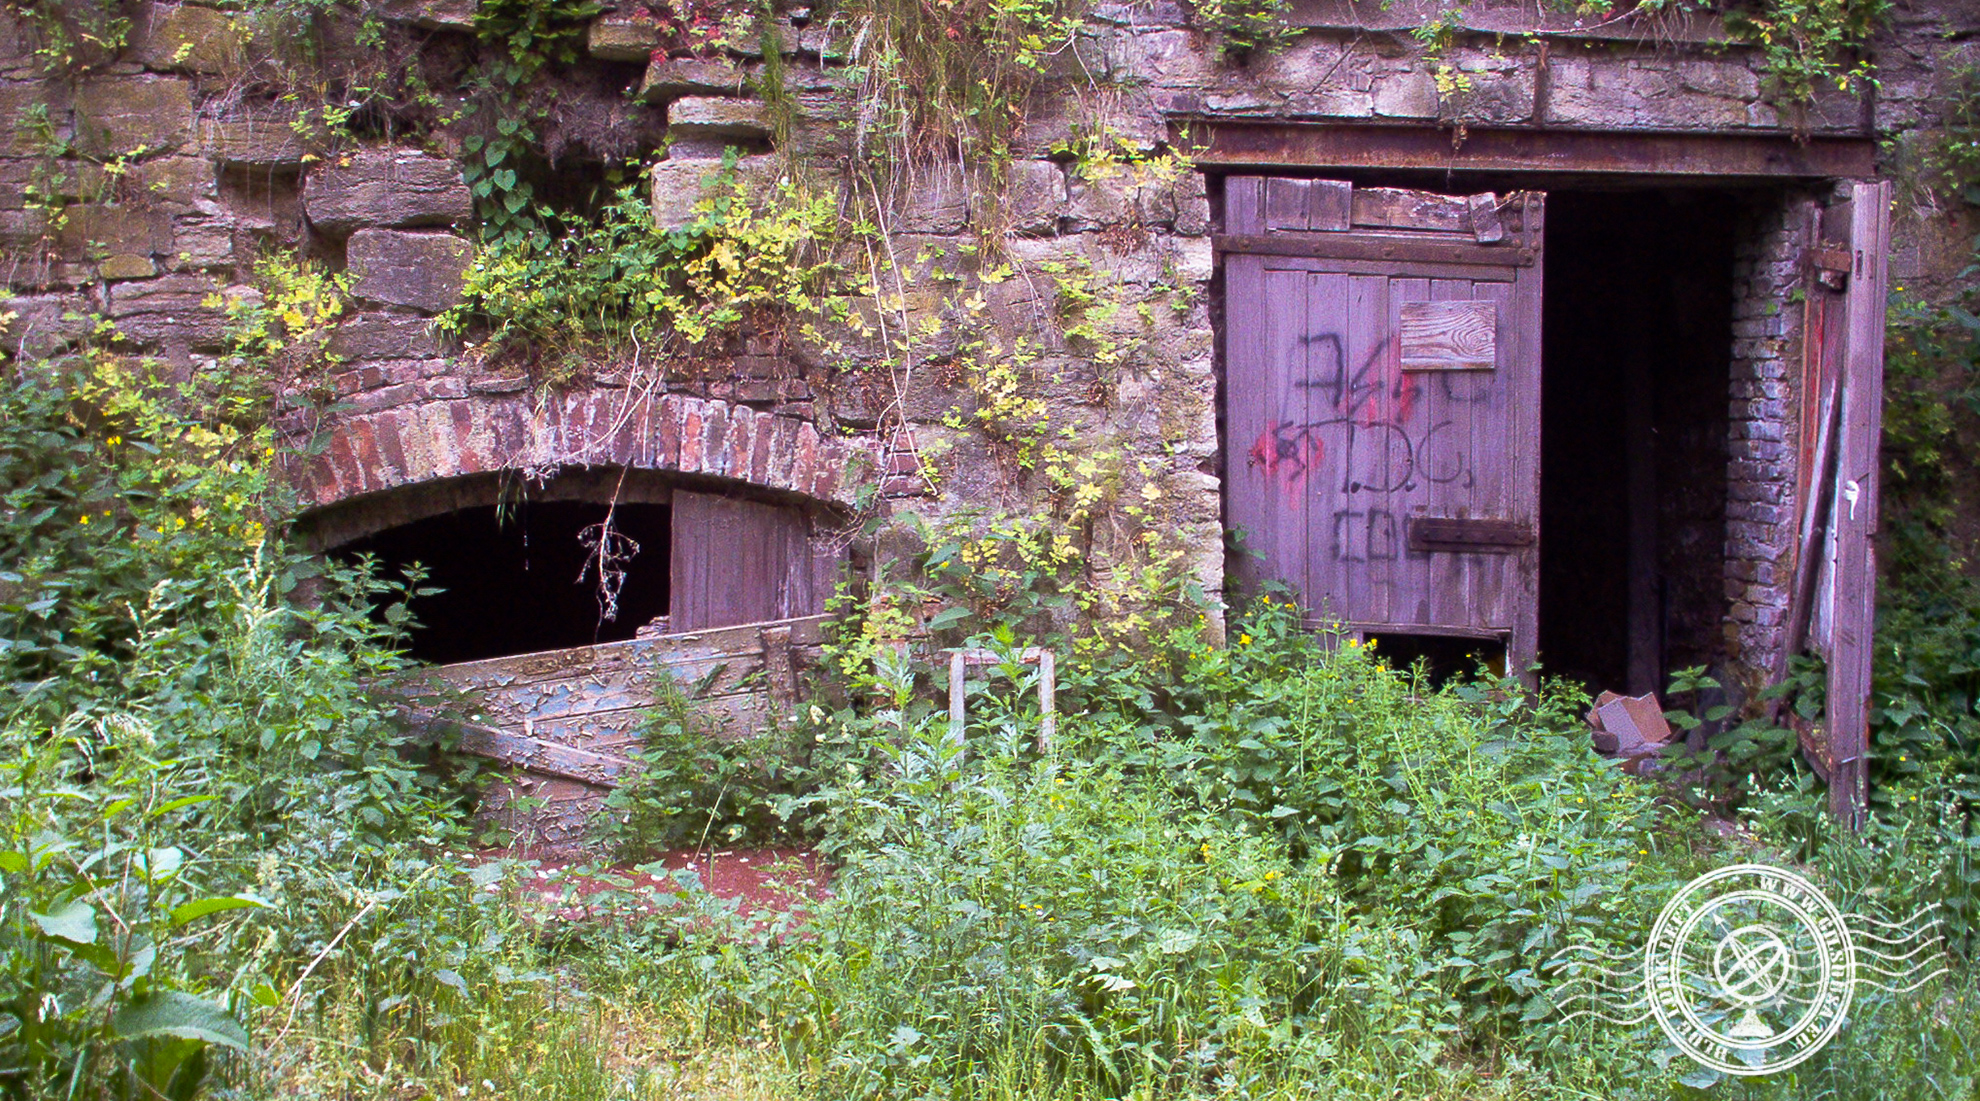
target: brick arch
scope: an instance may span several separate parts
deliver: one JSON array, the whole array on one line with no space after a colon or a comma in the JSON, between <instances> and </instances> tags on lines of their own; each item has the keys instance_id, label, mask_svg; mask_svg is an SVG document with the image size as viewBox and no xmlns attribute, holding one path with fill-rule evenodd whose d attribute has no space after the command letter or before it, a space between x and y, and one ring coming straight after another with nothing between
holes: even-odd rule
<instances>
[{"instance_id":1,"label":"brick arch","mask_svg":"<svg viewBox=\"0 0 1980 1101\"><path fill-rule=\"evenodd\" d=\"M671 394L638 399L623 391L583 391L535 400L526 395L475 396L438 400L335 418L327 428L327 447L289 472L306 511L410 485L543 466L608 466L724 478L845 507L853 506L861 483L879 475L883 450L874 436L835 437L822 433L810 422L718 400Z\"/></svg>"}]
</instances>

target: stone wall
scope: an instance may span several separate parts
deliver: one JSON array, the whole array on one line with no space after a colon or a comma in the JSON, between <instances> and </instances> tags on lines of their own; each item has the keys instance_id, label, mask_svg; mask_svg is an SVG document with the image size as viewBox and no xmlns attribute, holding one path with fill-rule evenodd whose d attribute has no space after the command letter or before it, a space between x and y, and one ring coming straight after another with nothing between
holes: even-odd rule
<instances>
[{"instance_id":1,"label":"stone wall","mask_svg":"<svg viewBox=\"0 0 1980 1101\"><path fill-rule=\"evenodd\" d=\"M1477 128L1845 136L1930 127L1943 20L1975 21L1958 6L1907 4L1880 49L1901 71L1875 103L1834 93L1792 110L1767 101L1759 55L1724 45L1712 18L1589 26L1508 3L1473 4L1446 55L1445 90L1411 34L1442 5L1298 0L1293 20L1307 29L1282 51L1234 63L1176 2L1097 3L1028 106L1001 189L982 170L937 159L898 166L871 191L887 257L866 319L885 335L827 345L750 332L666 370L654 389L633 393L617 364L580 364L556 400L532 405L529 379L437 334L429 321L458 299L476 235L472 199L459 168L466 76L479 52L468 0L384 0L362 5L386 36L380 51L433 80L433 106L344 134L320 127L254 57L271 50L253 21L194 0L136 4L129 47L85 72L46 73L32 22L0 13L0 113L17 122L0 135L0 241L14 316L0 347L29 358L63 353L108 320L128 349L183 364L219 356L225 297L252 295L251 267L259 249L294 249L352 273L357 308L334 335L332 451L299 478L319 503L455 472L644 454L660 468L739 476L767 487L852 502L857 481L879 481L882 498L935 515L971 508L1048 509L1063 497L983 427L995 390L974 368L983 348L1030 344L1016 371L1042 433L1115 458L1095 473L1133 522L1088 525L1094 578L1133 558L1145 532L1178 545L1206 593L1221 593L1224 564L1218 453L1213 180L1165 154L1188 154L1190 125L1232 119L1428 128L1457 138ZM761 41L750 37L713 56L669 56L659 25L626 2L587 29L584 60L550 76L561 97L544 144L573 173L628 151L652 165L652 205L663 226L685 222L727 147L743 151L738 173L762 186L793 164L830 181L874 148L867 103L847 64L851 27L803 7L781 6L776 37L792 111L784 121L755 93L767 69ZM1792 311L1796 241L1781 209L1762 207L1741 244L1729 463L1728 630L1749 661L1776 646L1784 582L1779 566L1792 507ZM658 435L690 405L755 428L749 446L704 440L693 462ZM1905 277L1949 276L1964 226L1913 221ZM1067 280L1082 280L1114 307L1084 336L1065 325ZM641 440L589 437L597 418L558 419L570 409L640 409ZM771 441L805 439L833 454L832 469L798 470ZM348 27L314 64L357 63Z\"/></svg>"}]
</instances>

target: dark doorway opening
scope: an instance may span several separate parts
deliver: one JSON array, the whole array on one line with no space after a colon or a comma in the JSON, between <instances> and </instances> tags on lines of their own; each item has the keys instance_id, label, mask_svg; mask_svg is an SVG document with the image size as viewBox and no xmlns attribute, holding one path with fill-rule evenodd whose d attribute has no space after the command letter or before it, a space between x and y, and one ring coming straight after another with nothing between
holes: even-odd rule
<instances>
[{"instance_id":1,"label":"dark doorway opening","mask_svg":"<svg viewBox=\"0 0 1980 1101\"><path fill-rule=\"evenodd\" d=\"M1506 674L1506 646L1503 640L1454 636L1377 632L1365 635L1368 644L1394 669L1413 669L1421 665L1431 688L1438 688L1455 679L1468 679L1483 674L1492 678Z\"/></svg>"},{"instance_id":2,"label":"dark doorway opening","mask_svg":"<svg viewBox=\"0 0 1980 1101\"><path fill-rule=\"evenodd\" d=\"M1673 669L1711 664L1723 656L1728 409L1732 347L1734 245L1741 228L1739 197L1723 191L1676 190L1551 191L1548 198L1543 341L1540 651L1546 673L1581 680L1596 688L1659 692Z\"/></svg>"},{"instance_id":3,"label":"dark doorway opening","mask_svg":"<svg viewBox=\"0 0 1980 1101\"><path fill-rule=\"evenodd\" d=\"M333 556L348 562L365 553L377 557L385 577L396 577L415 562L427 569L423 585L444 591L413 600L411 608L419 624L411 633L410 655L420 661L444 664L633 639L638 628L669 611L670 507L651 503L619 503L612 515L615 529L638 544L638 553L627 562L615 619L605 621L599 609L596 566L580 533L605 519L609 508L604 503L524 500L499 511L495 506L470 507L406 523L344 545Z\"/></svg>"}]
</instances>

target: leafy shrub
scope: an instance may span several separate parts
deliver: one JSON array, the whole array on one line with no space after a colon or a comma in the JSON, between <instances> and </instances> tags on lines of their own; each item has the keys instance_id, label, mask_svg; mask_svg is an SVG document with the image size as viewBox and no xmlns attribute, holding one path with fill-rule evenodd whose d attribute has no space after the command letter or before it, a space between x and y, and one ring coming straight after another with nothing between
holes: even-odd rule
<instances>
[{"instance_id":1,"label":"leafy shrub","mask_svg":"<svg viewBox=\"0 0 1980 1101\"><path fill-rule=\"evenodd\" d=\"M1553 1024L1541 968L1570 942L1603 943L1649 924L1647 886L1674 883L1690 852L1667 853L1652 790L1593 754L1576 714L1584 700L1556 694L1531 707L1514 688L1489 682L1434 692L1362 647L1302 634L1288 605L1266 602L1240 622L1230 650L1179 645L1166 711L1148 712L1120 679L1109 687L1116 706L1065 715L1056 743L1040 749L1024 683L977 708L963 746L935 719L892 710L866 732L875 767L830 785L818 796L841 868L803 937L771 961L755 989L761 1011L781 1025L788 1058L830 1095L908 1096L948 1083L983 1081L990 1096L1078 1091L1171 1095L1272 1084L1350 1092L1429 1091L1586 1053Z\"/></svg>"},{"instance_id":2,"label":"leafy shrub","mask_svg":"<svg viewBox=\"0 0 1980 1101\"><path fill-rule=\"evenodd\" d=\"M1218 37L1225 54L1242 59L1257 52L1268 52L1281 48L1300 32L1287 21L1292 6L1289 0L1197 0L1193 7L1195 24Z\"/></svg>"},{"instance_id":3,"label":"leafy shrub","mask_svg":"<svg viewBox=\"0 0 1980 1101\"><path fill-rule=\"evenodd\" d=\"M791 314L808 315L829 307L835 266L815 252L814 241L830 238L838 223L832 200L784 183L770 197L753 196L735 173L736 155L731 149L692 223L665 230L656 227L646 191L646 176L620 189L595 219L543 210L538 213L550 230L484 246L470 269L460 304L441 317L441 326L458 332L486 323L492 349L556 355L610 340L656 351L672 339L695 345L749 320L770 322Z\"/></svg>"},{"instance_id":4,"label":"leafy shrub","mask_svg":"<svg viewBox=\"0 0 1980 1101\"><path fill-rule=\"evenodd\" d=\"M207 1079L209 1052L217 1048L245 1051L249 1040L238 1019L200 988L226 984L224 975L200 974L187 942L211 938L203 918L264 904L249 896L206 893L214 872L203 854L182 849L189 809L214 797L184 792L188 780L196 792L199 767L160 757L157 734L127 714L94 719L75 717L46 732L11 721L4 731L9 758L0 762L0 790L7 792L0 824L0 1068L0 1081L11 1096L64 1094L116 1098L193 1097Z\"/></svg>"},{"instance_id":5,"label":"leafy shrub","mask_svg":"<svg viewBox=\"0 0 1980 1101\"><path fill-rule=\"evenodd\" d=\"M641 764L638 772L607 796L602 821L602 836L623 854L635 857L678 846L702 847L712 839L728 845L745 839L766 840L778 831L777 800L792 793L793 748L774 730L736 740L724 740L715 719L697 709L690 692L663 678L656 678L655 703L641 732L641 743L627 755Z\"/></svg>"}]
</instances>

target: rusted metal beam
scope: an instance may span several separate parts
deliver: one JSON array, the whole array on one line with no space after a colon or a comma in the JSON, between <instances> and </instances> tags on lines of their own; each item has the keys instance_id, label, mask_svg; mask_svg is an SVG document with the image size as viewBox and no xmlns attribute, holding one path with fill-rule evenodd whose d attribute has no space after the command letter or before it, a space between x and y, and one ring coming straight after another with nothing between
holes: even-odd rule
<instances>
[{"instance_id":1,"label":"rusted metal beam","mask_svg":"<svg viewBox=\"0 0 1980 1101\"><path fill-rule=\"evenodd\" d=\"M1177 147L1191 149L1197 165L1219 169L1282 170L1289 167L1394 169L1770 179L1864 177L1875 175L1875 144L1868 139L1817 137L1800 144L1787 135L1753 135L1473 129L1455 146L1449 129L1434 127L1270 123L1217 120L1176 123Z\"/></svg>"}]
</instances>

